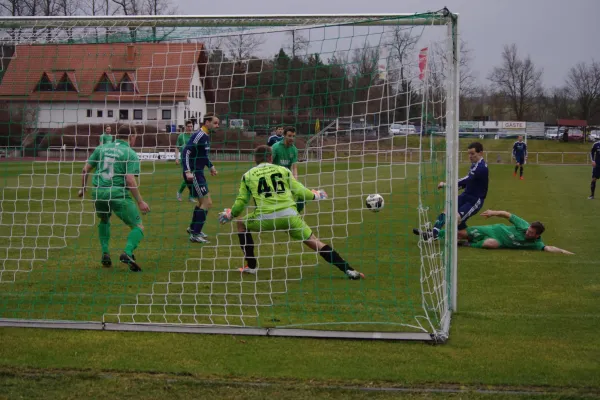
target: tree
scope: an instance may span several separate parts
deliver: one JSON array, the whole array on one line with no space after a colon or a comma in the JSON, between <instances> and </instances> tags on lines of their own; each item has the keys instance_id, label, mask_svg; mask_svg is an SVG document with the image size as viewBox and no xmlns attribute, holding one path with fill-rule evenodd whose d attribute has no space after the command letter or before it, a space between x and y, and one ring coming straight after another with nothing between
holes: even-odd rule
<instances>
[{"instance_id":1,"label":"tree","mask_svg":"<svg viewBox=\"0 0 600 400\"><path fill-rule=\"evenodd\" d=\"M389 32L389 36L386 44L390 49L390 53L388 56L388 64L392 64L397 61L399 65L399 77L402 82L405 78L405 68L407 61L405 60L410 60L414 52L414 47L418 40L419 37L411 36L411 32L400 26L396 26ZM393 71L398 69L392 67L391 70Z\"/></svg>"},{"instance_id":2,"label":"tree","mask_svg":"<svg viewBox=\"0 0 600 400\"><path fill-rule=\"evenodd\" d=\"M591 120L598 111L600 104L600 62L592 61L590 65L584 62L579 63L570 69L566 81L567 88L568 92L577 103L579 107L580 118L587 120Z\"/></svg>"},{"instance_id":3,"label":"tree","mask_svg":"<svg viewBox=\"0 0 600 400\"><path fill-rule=\"evenodd\" d=\"M524 59L519 58L516 44L505 45L502 55L502 66L494 68L488 78L492 83L494 88L500 93L505 96L517 120L524 120L527 113L530 109L535 99L541 92L542 69L537 69L529 56Z\"/></svg>"},{"instance_id":4,"label":"tree","mask_svg":"<svg viewBox=\"0 0 600 400\"><path fill-rule=\"evenodd\" d=\"M298 55L306 52L308 48L309 44L309 40L307 39L295 30L293 30L286 33L291 37L291 44L286 48L292 53L292 58L296 58Z\"/></svg>"},{"instance_id":5,"label":"tree","mask_svg":"<svg viewBox=\"0 0 600 400\"><path fill-rule=\"evenodd\" d=\"M225 46L227 49L230 57L236 62L248 59L259 50L260 47L265 41L263 34L240 34L238 35L234 35L226 38L225 42Z\"/></svg>"}]
</instances>

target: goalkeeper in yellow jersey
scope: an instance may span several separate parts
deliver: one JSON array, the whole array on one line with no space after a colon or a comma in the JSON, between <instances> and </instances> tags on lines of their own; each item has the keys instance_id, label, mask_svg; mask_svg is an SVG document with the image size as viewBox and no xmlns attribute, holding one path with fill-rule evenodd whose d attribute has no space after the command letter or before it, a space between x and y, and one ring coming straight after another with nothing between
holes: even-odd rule
<instances>
[{"instance_id":1,"label":"goalkeeper in yellow jersey","mask_svg":"<svg viewBox=\"0 0 600 400\"><path fill-rule=\"evenodd\" d=\"M351 280L365 279L363 274L355 270L332 248L318 239L302 218L298 214L295 197L305 200L322 200L327 198L327 194L321 190L309 190L296 180L288 168L272 164L271 148L265 144L255 149L254 159L257 165L245 173L242 178L238 195L232 208L224 210L219 216L220 223L224 224L241 215L248 205L250 199L254 199L256 206L255 211L244 218L237 221L237 228L240 244L247 264L239 270L243 273L256 274L257 268L257 260L254 253L254 242L251 232L272 231L278 230L287 231L292 239L303 241L306 246L319 253L326 261L340 269Z\"/></svg>"}]
</instances>

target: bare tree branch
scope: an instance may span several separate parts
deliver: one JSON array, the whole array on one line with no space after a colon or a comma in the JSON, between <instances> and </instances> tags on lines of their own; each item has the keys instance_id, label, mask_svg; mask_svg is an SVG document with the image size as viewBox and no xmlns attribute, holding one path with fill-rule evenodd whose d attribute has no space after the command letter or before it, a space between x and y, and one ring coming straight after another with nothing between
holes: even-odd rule
<instances>
[{"instance_id":1,"label":"bare tree branch","mask_svg":"<svg viewBox=\"0 0 600 400\"><path fill-rule=\"evenodd\" d=\"M502 56L502 66L494 68L488 78L492 83L495 89L506 97L515 116L519 120L523 120L530 109L535 99L541 92L542 69L537 69L528 55L524 60L519 58L516 44L505 46Z\"/></svg>"},{"instance_id":2,"label":"bare tree branch","mask_svg":"<svg viewBox=\"0 0 600 400\"><path fill-rule=\"evenodd\" d=\"M305 53L308 48L309 44L309 40L307 39L295 30L285 33L290 36L291 40L291 45L284 47L292 53L292 58L296 58L301 54Z\"/></svg>"},{"instance_id":3,"label":"bare tree branch","mask_svg":"<svg viewBox=\"0 0 600 400\"><path fill-rule=\"evenodd\" d=\"M254 54L255 54L260 47L265 41L264 36L260 34L241 34L226 38L225 45L231 58L237 62L249 59Z\"/></svg>"},{"instance_id":4,"label":"bare tree branch","mask_svg":"<svg viewBox=\"0 0 600 400\"><path fill-rule=\"evenodd\" d=\"M389 33L389 37L387 43L391 50L388 56L388 63L399 62L400 80L404 82L405 76L405 69L407 64L410 64L405 60L411 60L414 53L414 47L418 40L416 36L411 36L411 32L400 26L395 26ZM391 70L396 70L392 66Z\"/></svg>"},{"instance_id":5,"label":"bare tree branch","mask_svg":"<svg viewBox=\"0 0 600 400\"><path fill-rule=\"evenodd\" d=\"M570 69L566 81L568 93L575 99L579 106L580 116L583 119L588 120L595 116L600 105L600 62L592 61L590 65L584 62L579 63Z\"/></svg>"}]
</instances>

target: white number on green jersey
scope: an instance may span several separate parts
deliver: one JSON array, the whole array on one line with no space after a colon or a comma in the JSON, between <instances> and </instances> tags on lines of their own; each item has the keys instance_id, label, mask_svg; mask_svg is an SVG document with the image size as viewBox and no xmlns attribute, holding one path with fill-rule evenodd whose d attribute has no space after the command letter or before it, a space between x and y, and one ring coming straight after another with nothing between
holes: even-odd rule
<instances>
[{"instance_id":1,"label":"white number on green jersey","mask_svg":"<svg viewBox=\"0 0 600 400\"><path fill-rule=\"evenodd\" d=\"M103 179L109 180L113 178L114 174L114 167L115 159L111 157L105 157L103 160L103 166L101 171L101 175Z\"/></svg>"}]
</instances>

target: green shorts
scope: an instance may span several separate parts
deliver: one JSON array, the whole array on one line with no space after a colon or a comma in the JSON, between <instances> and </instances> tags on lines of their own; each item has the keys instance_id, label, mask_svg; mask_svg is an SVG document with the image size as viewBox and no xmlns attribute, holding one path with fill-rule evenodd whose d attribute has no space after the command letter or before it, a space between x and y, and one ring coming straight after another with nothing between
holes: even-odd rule
<instances>
[{"instance_id":1,"label":"green shorts","mask_svg":"<svg viewBox=\"0 0 600 400\"><path fill-rule=\"evenodd\" d=\"M261 215L249 214L244 220L246 228L251 232L272 231L287 231L292 239L302 241L308 240L312 234L312 230L299 215L270 219L260 219Z\"/></svg>"},{"instance_id":2,"label":"green shorts","mask_svg":"<svg viewBox=\"0 0 600 400\"><path fill-rule=\"evenodd\" d=\"M142 221L140 213L134 201L131 197L112 198L113 193L109 191L95 191L91 194L94 201L95 209L98 216L101 220L105 222L109 220L113 212L127 225L132 228L142 224Z\"/></svg>"},{"instance_id":3,"label":"green shorts","mask_svg":"<svg viewBox=\"0 0 600 400\"><path fill-rule=\"evenodd\" d=\"M492 225L488 226L479 226L469 227L466 229L470 242L478 242L483 241L489 238L499 240L495 237L495 233Z\"/></svg>"}]
</instances>

